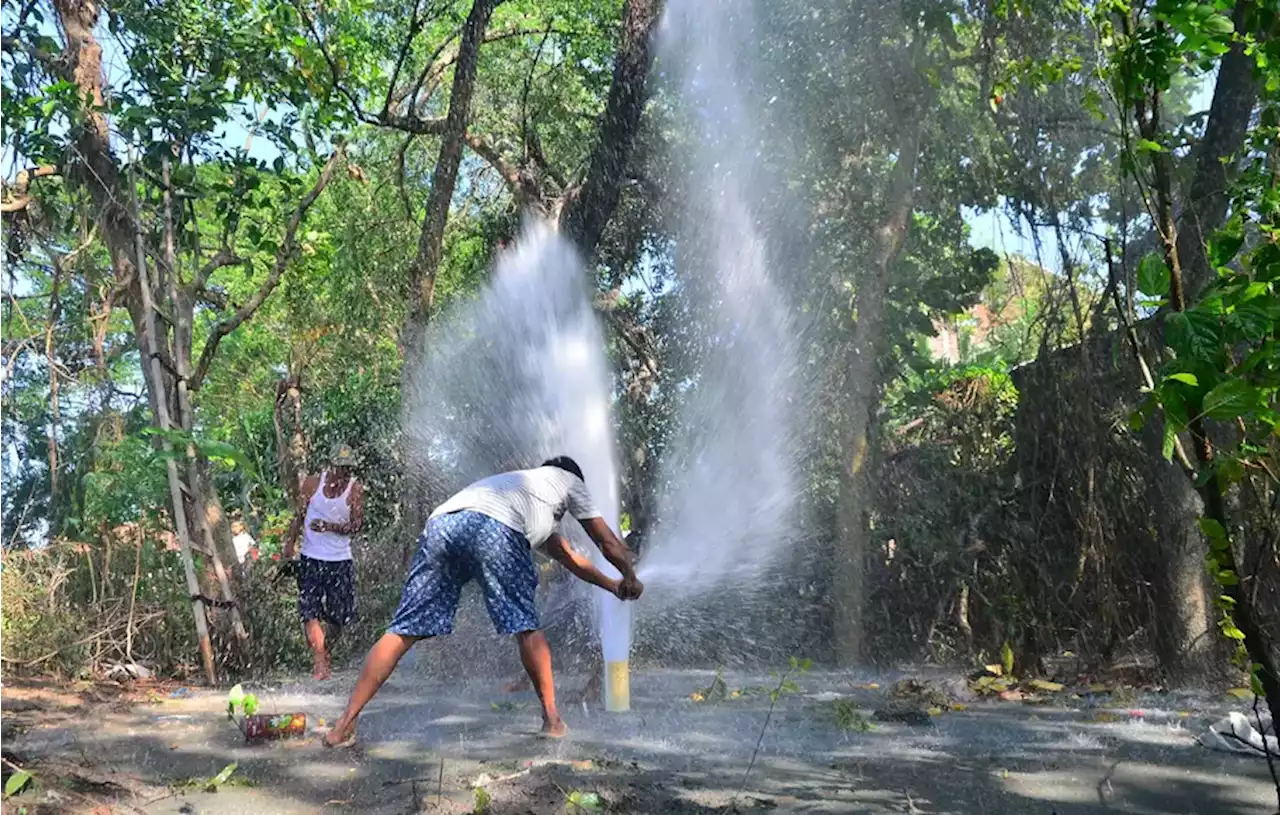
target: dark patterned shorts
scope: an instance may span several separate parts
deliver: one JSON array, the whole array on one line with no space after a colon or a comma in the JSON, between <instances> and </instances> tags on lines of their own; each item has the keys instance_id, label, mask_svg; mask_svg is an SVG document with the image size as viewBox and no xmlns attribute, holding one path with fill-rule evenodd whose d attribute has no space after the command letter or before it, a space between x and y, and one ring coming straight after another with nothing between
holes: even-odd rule
<instances>
[{"instance_id":1,"label":"dark patterned shorts","mask_svg":"<svg viewBox=\"0 0 1280 815\"><path fill-rule=\"evenodd\" d=\"M422 637L442 636L451 633L462 587L473 578L480 585L488 612L498 634L512 634L539 629L536 599L538 576L528 541L522 534L485 515L470 511L460 511L431 519L422 535L402 595L402 600L388 631L405 636Z\"/></svg>"},{"instance_id":2,"label":"dark patterned shorts","mask_svg":"<svg viewBox=\"0 0 1280 815\"><path fill-rule=\"evenodd\" d=\"M352 560L328 561L301 556L298 561L297 574L299 593L299 610L302 621L316 619L338 626L347 625L356 619L356 607L354 565Z\"/></svg>"}]
</instances>

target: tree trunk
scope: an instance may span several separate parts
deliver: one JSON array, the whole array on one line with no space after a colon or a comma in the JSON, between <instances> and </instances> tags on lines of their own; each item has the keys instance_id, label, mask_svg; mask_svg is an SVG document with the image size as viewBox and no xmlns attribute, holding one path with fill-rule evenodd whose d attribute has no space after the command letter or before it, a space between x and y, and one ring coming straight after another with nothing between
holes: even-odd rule
<instances>
[{"instance_id":1,"label":"tree trunk","mask_svg":"<svg viewBox=\"0 0 1280 815\"><path fill-rule=\"evenodd\" d=\"M1195 171L1186 193L1178 227L1178 255L1183 265L1184 283L1188 302L1194 302L1213 274L1206 252L1205 241L1212 232L1221 227L1229 206L1228 187L1234 173L1229 158L1238 154L1244 143L1253 109L1257 100L1260 84L1253 71L1254 58L1246 54L1244 41L1236 41L1221 60L1205 132L1195 151ZM1241 2L1236 5L1234 21L1237 32L1248 31L1256 10L1254 2Z\"/></svg>"},{"instance_id":2,"label":"tree trunk","mask_svg":"<svg viewBox=\"0 0 1280 815\"><path fill-rule=\"evenodd\" d=\"M653 59L653 31L663 8L662 0L628 0L624 7L620 41L615 57L611 88L602 119L597 145L592 154L585 179L579 189L570 192L561 210L560 226L577 245L584 258L593 258L604 229L616 208L647 96L647 78Z\"/></svg>"},{"instance_id":3,"label":"tree trunk","mask_svg":"<svg viewBox=\"0 0 1280 815\"><path fill-rule=\"evenodd\" d=\"M837 660L844 665L855 664L862 656L866 563L869 552L869 512L874 492L868 465L871 422L880 391L877 356L884 330L885 300L887 296L890 271L905 241L914 203L915 174L920 146L920 122L906 125L886 198L885 216L874 237L873 265L865 279L859 280L853 336L845 356L841 394L847 424L842 435L842 461L837 511L836 583L834 617L834 633Z\"/></svg>"},{"instance_id":4,"label":"tree trunk","mask_svg":"<svg viewBox=\"0 0 1280 815\"><path fill-rule=\"evenodd\" d=\"M138 340L147 394L158 427L163 431L170 429L170 412L159 350L164 344L158 339L150 286L146 275L144 246L137 212L129 213L125 201L136 201L131 186L123 183L110 144L109 126L105 114L101 50L93 31L99 16L99 5L85 0L54 0L65 41L64 52L53 68L76 87L85 103L75 136L79 160L71 165L68 177L87 190L98 209L98 221L118 282L129 287L127 302ZM211 684L215 678L213 658L199 583L194 567L184 505L183 488L173 457L166 458L175 531L180 539L187 588L190 595L207 679Z\"/></svg>"},{"instance_id":5,"label":"tree trunk","mask_svg":"<svg viewBox=\"0 0 1280 815\"><path fill-rule=\"evenodd\" d=\"M1154 635L1157 662L1162 675L1171 687L1202 687L1219 673L1222 655L1216 626L1209 575L1205 569L1203 536L1197 522L1203 512L1203 504L1191 481L1177 464L1155 457L1146 478L1150 505L1156 508L1157 537L1160 549L1155 577L1157 606L1155 610ZM1144 434L1147 448L1154 451L1160 447L1158 422L1152 421Z\"/></svg>"},{"instance_id":6,"label":"tree trunk","mask_svg":"<svg viewBox=\"0 0 1280 815\"><path fill-rule=\"evenodd\" d=\"M426 332L434 305L435 283L442 252L443 237L466 138L466 132L478 66L479 52L489 20L498 0L475 0L464 26L455 67L448 111L415 257L410 267L411 299L409 313L402 337L404 356L401 402L401 428L404 433L411 427L418 399L418 381L425 353ZM401 535L405 543L406 561L413 551L413 542L422 528L429 510L424 477L428 464L414 444L406 444L402 490L404 496Z\"/></svg>"},{"instance_id":7,"label":"tree trunk","mask_svg":"<svg viewBox=\"0 0 1280 815\"><path fill-rule=\"evenodd\" d=\"M280 478L291 507L295 513L302 511L301 502L301 485L307 473L307 442L301 414L301 390L300 375L294 374L278 383L273 419L276 437L277 461Z\"/></svg>"}]
</instances>

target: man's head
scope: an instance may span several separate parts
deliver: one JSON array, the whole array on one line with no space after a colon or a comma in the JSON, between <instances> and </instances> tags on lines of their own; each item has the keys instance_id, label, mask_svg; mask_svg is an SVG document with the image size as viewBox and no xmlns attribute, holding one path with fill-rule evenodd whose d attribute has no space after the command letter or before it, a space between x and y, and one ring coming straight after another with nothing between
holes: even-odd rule
<instances>
[{"instance_id":1,"label":"man's head","mask_svg":"<svg viewBox=\"0 0 1280 815\"><path fill-rule=\"evenodd\" d=\"M350 446L344 443L338 443L332 450L330 458L330 469L333 474L343 476L349 475L352 469L356 464L356 458L354 453Z\"/></svg>"},{"instance_id":2,"label":"man's head","mask_svg":"<svg viewBox=\"0 0 1280 815\"><path fill-rule=\"evenodd\" d=\"M543 462L541 466L548 467L556 467L573 474L581 480L585 481L583 473L581 469L574 459L567 456L557 456Z\"/></svg>"},{"instance_id":3,"label":"man's head","mask_svg":"<svg viewBox=\"0 0 1280 815\"><path fill-rule=\"evenodd\" d=\"M239 535L247 532L247 528L244 522L237 519L232 522L231 527L233 535Z\"/></svg>"}]
</instances>

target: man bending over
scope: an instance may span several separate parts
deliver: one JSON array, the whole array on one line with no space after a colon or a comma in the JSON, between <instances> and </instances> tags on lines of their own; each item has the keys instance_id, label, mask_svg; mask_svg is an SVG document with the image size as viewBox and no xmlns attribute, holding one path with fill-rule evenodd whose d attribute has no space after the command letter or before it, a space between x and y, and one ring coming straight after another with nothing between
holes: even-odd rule
<instances>
[{"instance_id":1,"label":"man bending over","mask_svg":"<svg viewBox=\"0 0 1280 815\"><path fill-rule=\"evenodd\" d=\"M515 635L522 662L544 710L542 734L556 739L568 732L556 708L550 649L540 627L535 601L538 577L530 547L546 546L544 551L581 579L627 600L638 599L644 588L632 569L628 550L602 518L585 486L581 469L571 458L563 456L551 459L538 468L501 473L472 484L437 507L428 519L403 590L401 603L386 633L371 649L343 714L323 740L326 746L347 746L355 742L357 717L393 671L399 660L420 639L450 634L461 590L472 578L481 586L489 615L499 633ZM619 581L606 576L555 531L566 511L576 519L622 576Z\"/></svg>"}]
</instances>

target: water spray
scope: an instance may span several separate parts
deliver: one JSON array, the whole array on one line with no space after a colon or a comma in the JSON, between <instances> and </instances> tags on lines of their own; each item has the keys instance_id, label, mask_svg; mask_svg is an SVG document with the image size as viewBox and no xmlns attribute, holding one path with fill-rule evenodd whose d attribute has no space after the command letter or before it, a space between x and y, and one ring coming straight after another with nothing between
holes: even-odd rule
<instances>
[{"instance_id":1,"label":"water spray","mask_svg":"<svg viewBox=\"0 0 1280 815\"><path fill-rule=\"evenodd\" d=\"M612 383L603 334L593 309L584 264L571 243L545 222L530 221L518 242L499 257L490 283L481 297L435 324L430 356L413 381L414 420L405 428L419 456L440 458L434 468L456 470L456 482L464 483L491 474L500 462L530 460L533 456L569 455L581 465L590 493L612 529L618 530L619 504L611 410ZM629 666L631 615L629 607L611 594L594 588L578 596L590 600L601 636L606 710L623 711L630 709ZM617 579L619 574L572 523L562 528L581 551L591 551L600 570ZM584 591L567 583L564 591Z\"/></svg>"}]
</instances>

